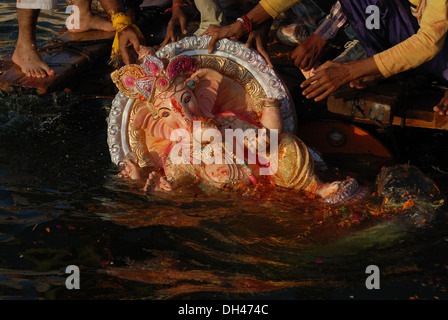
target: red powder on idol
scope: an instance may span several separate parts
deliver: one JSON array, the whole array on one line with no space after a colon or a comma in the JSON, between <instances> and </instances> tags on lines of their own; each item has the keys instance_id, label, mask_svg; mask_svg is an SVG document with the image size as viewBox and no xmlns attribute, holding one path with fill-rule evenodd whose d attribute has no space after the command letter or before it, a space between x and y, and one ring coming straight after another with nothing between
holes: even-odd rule
<instances>
[{"instance_id":1,"label":"red powder on idol","mask_svg":"<svg viewBox=\"0 0 448 320\"><path fill-rule=\"evenodd\" d=\"M172 98L171 101L172 107L174 112L178 113L179 114L183 117L185 117L185 113L184 115L182 106L180 106L178 101L176 99Z\"/></svg>"}]
</instances>

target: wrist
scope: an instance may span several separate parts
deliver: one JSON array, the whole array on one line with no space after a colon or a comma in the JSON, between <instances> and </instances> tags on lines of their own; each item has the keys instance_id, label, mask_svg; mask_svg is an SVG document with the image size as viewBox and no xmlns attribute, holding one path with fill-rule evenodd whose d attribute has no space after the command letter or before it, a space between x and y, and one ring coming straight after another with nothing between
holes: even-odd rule
<instances>
[{"instance_id":1,"label":"wrist","mask_svg":"<svg viewBox=\"0 0 448 320\"><path fill-rule=\"evenodd\" d=\"M167 9L166 9L164 13L170 12L173 13L175 11L181 10L181 7L184 7L189 5L187 4L182 1L174 3L173 3L172 7Z\"/></svg>"},{"instance_id":2,"label":"wrist","mask_svg":"<svg viewBox=\"0 0 448 320\"><path fill-rule=\"evenodd\" d=\"M315 36L316 42L317 42L320 49L324 48L327 43L327 41L321 37L315 34L312 34Z\"/></svg>"},{"instance_id":3,"label":"wrist","mask_svg":"<svg viewBox=\"0 0 448 320\"><path fill-rule=\"evenodd\" d=\"M364 59L350 62L347 63L349 81L352 81L359 78L364 76L378 73L378 69L377 68L373 68L372 63L376 67L374 63L372 58L366 58L368 59Z\"/></svg>"},{"instance_id":4,"label":"wrist","mask_svg":"<svg viewBox=\"0 0 448 320\"><path fill-rule=\"evenodd\" d=\"M121 8L115 8L107 10L107 15L109 16L110 20L112 20L121 15L125 15L125 13L123 9Z\"/></svg>"},{"instance_id":5,"label":"wrist","mask_svg":"<svg viewBox=\"0 0 448 320\"><path fill-rule=\"evenodd\" d=\"M231 26L233 30L233 32L232 33L237 35L238 39L247 33L247 30L245 25L243 22L236 20Z\"/></svg>"},{"instance_id":6,"label":"wrist","mask_svg":"<svg viewBox=\"0 0 448 320\"><path fill-rule=\"evenodd\" d=\"M238 18L237 17L237 22L238 22L244 26L244 29L245 33L250 34L253 29L253 25L251 20L246 16L248 15L244 15Z\"/></svg>"},{"instance_id":7,"label":"wrist","mask_svg":"<svg viewBox=\"0 0 448 320\"><path fill-rule=\"evenodd\" d=\"M111 14L110 19L115 30L116 28L117 33L119 33L123 31L128 27L133 24L132 18L125 13L121 12L113 11Z\"/></svg>"}]
</instances>

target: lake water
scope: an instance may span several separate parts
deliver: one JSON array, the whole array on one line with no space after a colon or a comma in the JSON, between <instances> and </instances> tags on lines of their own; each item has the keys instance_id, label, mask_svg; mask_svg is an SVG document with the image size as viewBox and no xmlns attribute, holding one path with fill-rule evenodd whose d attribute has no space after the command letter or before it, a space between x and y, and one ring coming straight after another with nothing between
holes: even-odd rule
<instances>
[{"instance_id":1,"label":"lake water","mask_svg":"<svg viewBox=\"0 0 448 320\"><path fill-rule=\"evenodd\" d=\"M250 190L245 194L228 192L210 193L188 190L171 194L143 194L140 186L117 179L117 168L111 163L106 140L106 120L110 104L109 99L74 99L64 93L42 97L0 94L0 299L348 299L447 299L448 231L444 211L429 224L410 226L399 223L390 213L381 214L380 210L369 202L329 208L302 200L294 193L277 190ZM447 191L448 182L443 152L446 140L445 133L401 130L401 140L409 143L401 146L404 159L423 168L438 184L443 193ZM14 3L2 1L0 15L0 53L4 54L13 49L18 34ZM54 12L44 12L39 22L38 35L41 43L58 33L66 18L63 8ZM67 290L65 268L70 265L78 265L81 275L80 290ZM376 264L381 272L381 289L366 290L366 267ZM358 163L350 169L358 173L364 183L373 184L378 167Z\"/></svg>"}]
</instances>

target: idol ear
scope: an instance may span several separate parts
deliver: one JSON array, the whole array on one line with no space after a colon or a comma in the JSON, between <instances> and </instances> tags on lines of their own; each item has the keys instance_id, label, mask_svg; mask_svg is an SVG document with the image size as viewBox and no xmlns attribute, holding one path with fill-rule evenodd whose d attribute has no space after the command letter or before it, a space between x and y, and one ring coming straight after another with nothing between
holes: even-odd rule
<instances>
[{"instance_id":1,"label":"idol ear","mask_svg":"<svg viewBox=\"0 0 448 320\"><path fill-rule=\"evenodd\" d=\"M197 86L200 80L199 81L199 77L194 76L189 78L185 81L185 85L189 87L192 90L194 90Z\"/></svg>"},{"instance_id":2,"label":"idol ear","mask_svg":"<svg viewBox=\"0 0 448 320\"><path fill-rule=\"evenodd\" d=\"M140 97L141 93L139 89L136 85L136 81L137 81L141 78L145 77L145 73L143 68L138 65L130 64L131 65L126 65L119 69L115 71L111 74L111 78L119 90L127 97L135 99Z\"/></svg>"}]
</instances>

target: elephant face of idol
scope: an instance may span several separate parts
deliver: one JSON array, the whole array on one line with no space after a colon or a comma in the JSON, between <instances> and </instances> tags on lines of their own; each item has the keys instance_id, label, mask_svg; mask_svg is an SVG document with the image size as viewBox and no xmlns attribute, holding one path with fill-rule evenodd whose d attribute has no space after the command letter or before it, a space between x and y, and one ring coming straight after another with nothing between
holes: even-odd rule
<instances>
[{"instance_id":1,"label":"elephant face of idol","mask_svg":"<svg viewBox=\"0 0 448 320\"><path fill-rule=\"evenodd\" d=\"M198 68L198 61L192 57L186 56L178 56L170 61L164 61L150 54L145 56L140 65L133 64L125 66L115 71L111 75L112 79L121 93L130 98L137 99L146 103L151 113L156 119L160 119L169 127L173 129L181 128L191 131L193 123L192 111L198 108L198 102L192 90L193 90L197 83L196 78L189 78Z\"/></svg>"},{"instance_id":2,"label":"elephant face of idol","mask_svg":"<svg viewBox=\"0 0 448 320\"><path fill-rule=\"evenodd\" d=\"M163 93L154 99L154 109L160 119L166 123L170 128L175 129L181 128L191 132L193 127L193 122L195 118L191 111L198 108L198 102L194 93L188 86L183 83L177 85L171 90Z\"/></svg>"}]
</instances>

